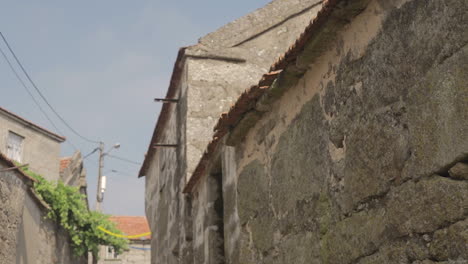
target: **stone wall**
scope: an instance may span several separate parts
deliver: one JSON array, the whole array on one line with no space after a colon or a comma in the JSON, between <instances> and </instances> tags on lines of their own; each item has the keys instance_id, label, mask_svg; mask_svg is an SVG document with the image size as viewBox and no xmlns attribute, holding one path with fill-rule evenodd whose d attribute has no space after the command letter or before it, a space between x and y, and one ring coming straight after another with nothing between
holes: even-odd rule
<instances>
[{"instance_id":1,"label":"stone wall","mask_svg":"<svg viewBox=\"0 0 468 264\"><path fill-rule=\"evenodd\" d=\"M246 38L243 34L256 31L236 21L202 39L200 44L186 50L176 94L180 102L171 105L171 113L159 143L178 144L177 148L159 148L151 161L146 176L146 212L152 231L152 263L225 263L238 264L261 263L453 263L467 261L467 224L468 206L466 170L468 159L468 56L466 26L467 3L463 0L390 0L341 1L329 19L275 83L276 97L260 108L253 106L259 119L241 139L227 141L214 155L204 175L189 197L181 193L213 134L212 129L220 113L226 111L241 91L256 83L278 54L282 54L320 7L313 3L301 11L290 9L294 13ZM283 9L276 0L269 7L273 18ZM243 29L232 40L226 34L234 28ZM268 17L261 10L245 21L257 21L255 16Z\"/></svg>"},{"instance_id":2,"label":"stone wall","mask_svg":"<svg viewBox=\"0 0 468 264\"><path fill-rule=\"evenodd\" d=\"M149 167L146 177L146 192L145 196L146 214L152 232L151 249L152 247L151 255L152 263L190 263L188 262L181 262L187 254L190 242L187 236L191 238L190 233L185 231L189 223L185 222L186 209L187 207L185 199L181 191L185 182L185 164L177 161L185 159L185 145L183 144L185 136L185 112L187 102L186 91L186 83L183 79L176 92L177 96L181 100L176 104L171 104L171 114L159 143L178 144L177 148L170 147L166 148L161 147L157 151ZM185 69L182 76L186 76Z\"/></svg>"},{"instance_id":3,"label":"stone wall","mask_svg":"<svg viewBox=\"0 0 468 264\"><path fill-rule=\"evenodd\" d=\"M45 218L47 210L41 202L30 191L30 184L27 180L23 180L21 175L17 171L11 170L9 171L0 172L0 197L2 205L0 209L0 249L0 263L5 264L16 263L20 264L43 263L49 263L53 264L66 263L75 264L86 263L85 258L78 258L74 257L70 247L69 237L66 232L62 229L54 222ZM12 166L0 160L0 170Z\"/></svg>"},{"instance_id":4,"label":"stone wall","mask_svg":"<svg viewBox=\"0 0 468 264\"><path fill-rule=\"evenodd\" d=\"M0 206L0 249L0 263L3 264L15 263L16 257L16 249L18 228L21 224L22 218L23 208L26 192L26 186L20 178L16 176L14 172L0 172L0 204L3 206ZM0 163L0 170L8 167L4 164Z\"/></svg>"},{"instance_id":5,"label":"stone wall","mask_svg":"<svg viewBox=\"0 0 468 264\"><path fill-rule=\"evenodd\" d=\"M234 22L201 39L199 44L186 48L176 63L174 75L179 78L170 83L178 102L170 104L170 113L159 141L152 143L177 144L177 147L159 147L151 157L145 173L146 179L146 191L145 195L146 213L152 232L152 263L223 263L217 251L212 249L212 245L218 245L218 250L223 244L223 236L221 220L223 213L208 204L220 203L221 173L217 179L218 186L207 185L207 189L199 195L200 199L194 201L193 197L183 194L184 188L213 133L213 128L217 119L221 113L228 110L230 106L244 90L255 83L279 55L286 51L296 37L315 15L322 1L314 0L301 1L293 0L276 0L270 5ZM205 244L207 236L217 238L214 244ZM263 19L265 15L270 16L267 24ZM198 219L196 215L203 215L202 219ZM293 7L287 9L289 3ZM274 39L275 45L270 44Z\"/></svg>"},{"instance_id":6,"label":"stone wall","mask_svg":"<svg viewBox=\"0 0 468 264\"><path fill-rule=\"evenodd\" d=\"M309 45L298 59L308 69L301 78L292 82L278 82L285 84L283 95L271 105L240 143L222 150L224 213L224 232L227 263L361 263L467 263L468 171L468 36L466 32L468 6L465 0L393 1L377 1L359 1L365 8L357 17L346 17L346 3L331 18L345 23L337 35L317 57L314 44ZM196 188L199 193L209 181L207 175Z\"/></svg>"},{"instance_id":7,"label":"stone wall","mask_svg":"<svg viewBox=\"0 0 468 264\"><path fill-rule=\"evenodd\" d=\"M309 0L300 2L293 0L277 0L251 14L237 20L202 38L199 45L189 49L189 54L187 74L187 97L188 97L186 126L187 162L187 181L192 174L213 134L213 129L221 113L226 112L244 90L255 84L279 56L283 54L315 16L321 5L321 0Z\"/></svg>"}]
</instances>

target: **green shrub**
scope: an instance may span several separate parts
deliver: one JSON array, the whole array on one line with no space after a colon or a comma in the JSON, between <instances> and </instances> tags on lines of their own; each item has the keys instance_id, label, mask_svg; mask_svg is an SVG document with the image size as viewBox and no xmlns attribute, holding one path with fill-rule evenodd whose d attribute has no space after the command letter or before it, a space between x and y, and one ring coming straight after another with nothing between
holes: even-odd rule
<instances>
[{"instance_id":1,"label":"green shrub","mask_svg":"<svg viewBox=\"0 0 468 264\"><path fill-rule=\"evenodd\" d=\"M34 190L51 208L46 217L55 221L68 232L71 238L73 251L76 256L83 256L90 250L96 257L100 245L112 246L117 253L121 254L124 250L128 248L128 242L125 238L120 238L106 234L98 229L98 225L114 233L123 234L116 227L114 223L109 220L109 216L99 212L89 211L85 202L86 197L80 193L78 187L69 186L60 181L56 183L46 180L42 176L30 171L26 166L21 169L29 176L37 180L34 184Z\"/></svg>"}]
</instances>

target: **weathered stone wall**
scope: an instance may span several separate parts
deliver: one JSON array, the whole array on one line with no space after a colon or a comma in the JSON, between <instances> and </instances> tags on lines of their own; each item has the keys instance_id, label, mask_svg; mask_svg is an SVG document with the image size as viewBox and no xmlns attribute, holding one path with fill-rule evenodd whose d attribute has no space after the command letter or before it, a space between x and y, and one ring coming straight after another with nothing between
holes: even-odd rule
<instances>
[{"instance_id":1,"label":"weathered stone wall","mask_svg":"<svg viewBox=\"0 0 468 264\"><path fill-rule=\"evenodd\" d=\"M22 158L21 163L28 163L31 169L49 180L59 180L59 166L60 146L59 142L29 127L7 117L0 113L0 152L7 153L7 142L9 130L24 137L23 144Z\"/></svg>"},{"instance_id":2,"label":"weathered stone wall","mask_svg":"<svg viewBox=\"0 0 468 264\"><path fill-rule=\"evenodd\" d=\"M255 83L279 55L286 51L296 37L315 15L321 2L317 0L298 1L294 0L276 0L270 5L250 16L242 18L202 39L199 44L186 49L181 63L183 67L175 98L179 99L178 103L171 104L169 119L164 128L163 136L155 143L178 144L177 148L158 148L146 171L146 213L152 232L152 263L223 263L223 234L221 221L223 212L215 209L215 202L219 205L221 196L221 173L216 179L217 185L207 185L205 190L195 197L191 197L182 193L188 179L212 136L215 123L221 113L228 110L230 106L244 90ZM265 15L270 16L267 24L260 23ZM236 35L232 28L236 28L240 33ZM275 46L267 43L275 39ZM213 250L213 245L217 245L219 250ZM202 220L196 217L203 214ZM292 8L286 8L289 3Z\"/></svg>"},{"instance_id":3,"label":"weathered stone wall","mask_svg":"<svg viewBox=\"0 0 468 264\"><path fill-rule=\"evenodd\" d=\"M193 250L194 258L192 263L225 263L224 242L223 206L222 185L222 176L221 172L217 172L208 176L207 181L203 182L198 190L194 195L193 200L193 229L194 235Z\"/></svg>"},{"instance_id":4,"label":"weathered stone wall","mask_svg":"<svg viewBox=\"0 0 468 264\"><path fill-rule=\"evenodd\" d=\"M0 250L0 263L3 264L15 263L17 238L18 228L21 224L22 210L26 193L26 188L21 179L17 177L13 171L8 172L0 172ZM0 165L0 169L6 168L5 164L1 163Z\"/></svg>"},{"instance_id":5,"label":"weathered stone wall","mask_svg":"<svg viewBox=\"0 0 468 264\"><path fill-rule=\"evenodd\" d=\"M29 191L29 186L18 176L16 171L7 171L5 172L0 172L0 197L2 205L0 211L0 263L5 264L16 263L20 264L43 263L68 263L73 264L86 263L86 259L74 257L70 247L69 237L65 231L57 226L52 220L45 219L46 213L45 209ZM1 161L0 170L9 167Z\"/></svg>"},{"instance_id":6,"label":"weathered stone wall","mask_svg":"<svg viewBox=\"0 0 468 264\"><path fill-rule=\"evenodd\" d=\"M182 191L185 181L185 163L180 161L185 160L185 119L187 104L185 75L186 67L182 75L182 79L176 93L176 97L181 99L177 104L171 104L171 113L160 143L173 144L178 144L177 148L166 148L162 147L158 149L151 163L146 176L146 191L145 195L146 211L146 215L152 232L151 249L151 259L152 263L190 263L185 260L188 254L191 258L190 249L190 240L191 234L190 217L186 218L186 214L189 214L188 205Z\"/></svg>"},{"instance_id":7,"label":"weathered stone wall","mask_svg":"<svg viewBox=\"0 0 468 264\"><path fill-rule=\"evenodd\" d=\"M295 0L282 1L277 0L262 8L221 28L217 31L201 39L199 45L191 49L191 55L188 61L187 81L188 85L187 95L188 99L187 126L187 181L192 174L213 134L213 129L221 113L226 112L244 90L255 84L279 56L283 54L315 16L321 5L321 0L308 0L300 3Z\"/></svg>"},{"instance_id":8,"label":"weathered stone wall","mask_svg":"<svg viewBox=\"0 0 468 264\"><path fill-rule=\"evenodd\" d=\"M366 9L348 22L319 57L302 54L302 64L310 58L307 72L291 87L287 87L283 96L276 101L249 132L244 140L234 147L225 147L223 154L224 226L227 263L465 263L468 259L468 219L468 185L467 176L468 148L468 37L466 31L468 4L465 0L393 1L360 1L367 4Z\"/></svg>"}]
</instances>

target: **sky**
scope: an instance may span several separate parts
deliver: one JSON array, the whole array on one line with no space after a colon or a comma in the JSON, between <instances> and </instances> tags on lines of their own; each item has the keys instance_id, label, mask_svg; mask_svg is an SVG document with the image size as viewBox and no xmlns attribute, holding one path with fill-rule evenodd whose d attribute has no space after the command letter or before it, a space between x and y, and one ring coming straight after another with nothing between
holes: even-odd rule
<instances>
[{"instance_id":1,"label":"sky","mask_svg":"<svg viewBox=\"0 0 468 264\"><path fill-rule=\"evenodd\" d=\"M155 126L161 105L152 101L154 97L165 97L177 52L180 47L195 44L199 38L231 21L265 5L269 0L203 0L145 1L141 0L59 1L15 1L1 0L0 19L0 29L35 83L53 107L78 133L87 138L104 142L107 149L116 143L121 143L121 148L112 150L111 154L141 164ZM62 143L62 156L70 156L76 148L86 155L96 148L97 144L87 142L76 135L60 122L41 100L40 103L59 130L57 131L41 112L9 68L6 62L0 56L0 106L67 138L66 142ZM104 199L103 212L114 215L144 215L144 178L137 178L140 165L106 156L104 163L104 173L107 177L107 188ZM90 206L94 209L97 181L98 157L96 153L85 159ZM29 84L36 100L41 99ZM4 43L0 43L1 50L7 51Z\"/></svg>"}]
</instances>

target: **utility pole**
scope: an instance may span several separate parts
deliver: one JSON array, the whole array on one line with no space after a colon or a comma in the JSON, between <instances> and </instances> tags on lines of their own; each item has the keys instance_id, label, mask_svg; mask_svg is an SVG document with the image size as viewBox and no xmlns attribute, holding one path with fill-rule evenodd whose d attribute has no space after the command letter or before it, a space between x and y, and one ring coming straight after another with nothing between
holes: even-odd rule
<instances>
[{"instance_id":1,"label":"utility pole","mask_svg":"<svg viewBox=\"0 0 468 264\"><path fill-rule=\"evenodd\" d=\"M96 201L96 210L97 212L101 212L102 208L101 208L103 200L103 188L105 188L103 185L103 181L104 175L103 177L102 172L104 165L104 157L110 153L113 149L117 149L120 147L120 143L117 143L112 146L107 152L104 152L104 143L100 141L99 145L100 144L98 148L99 152L99 157L98 178L98 185L96 195L97 200Z\"/></svg>"},{"instance_id":2,"label":"utility pole","mask_svg":"<svg viewBox=\"0 0 468 264\"><path fill-rule=\"evenodd\" d=\"M104 164L104 143L102 142L100 142L99 149L99 158L98 177L98 185L96 193L96 199L97 197L96 204L96 211L100 212L101 210L101 205L103 200L102 191L102 171Z\"/></svg>"},{"instance_id":3,"label":"utility pole","mask_svg":"<svg viewBox=\"0 0 468 264\"><path fill-rule=\"evenodd\" d=\"M98 178L98 184L96 194L96 209L97 213L102 211L101 205L102 207L103 197L103 177L102 173L104 165L104 157L108 154L114 149L116 149L120 147L119 143L113 144L115 145L106 152L104 152L104 143L100 142L98 147L99 153L99 157ZM92 257L89 256L91 254L88 254L88 257L92 259L92 264L97 264L98 258L102 256L102 250L103 250L100 246L97 257L92 254Z\"/></svg>"}]
</instances>

